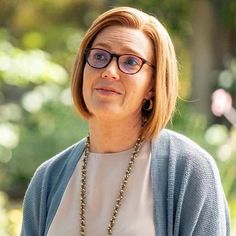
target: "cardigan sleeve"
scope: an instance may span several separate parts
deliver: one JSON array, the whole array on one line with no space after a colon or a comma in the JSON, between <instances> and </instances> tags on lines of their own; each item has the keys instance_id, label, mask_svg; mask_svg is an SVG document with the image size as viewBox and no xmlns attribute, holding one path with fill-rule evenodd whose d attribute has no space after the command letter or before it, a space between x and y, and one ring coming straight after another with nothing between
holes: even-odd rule
<instances>
[{"instance_id":1,"label":"cardigan sleeve","mask_svg":"<svg viewBox=\"0 0 236 236\"><path fill-rule=\"evenodd\" d=\"M84 139L74 144L56 155L40 165L36 171L28 187L24 198L23 205L23 219L21 232L21 236L44 236L47 231L54 216L56 210L59 204L64 191L72 173L83 152L85 140Z\"/></svg>"},{"instance_id":2,"label":"cardigan sleeve","mask_svg":"<svg viewBox=\"0 0 236 236\"><path fill-rule=\"evenodd\" d=\"M212 157L207 153L196 151L193 156L192 151L190 156L184 158L184 161L180 158L179 162L185 162L184 165L179 164L175 174L176 182L177 183L174 196L176 207L175 212L174 235L183 236L230 236L229 210L228 209L227 203L222 186L218 169ZM178 171L182 169L183 171Z\"/></svg>"},{"instance_id":3,"label":"cardigan sleeve","mask_svg":"<svg viewBox=\"0 0 236 236\"><path fill-rule=\"evenodd\" d=\"M40 231L45 228L44 226L45 222L41 219L44 217L42 214L46 214L45 210L40 209L45 206L46 198L45 189L43 188L44 168L40 167L35 173L31 181L25 194L24 200L23 203L23 219L21 231L21 236L30 236L32 235L37 236L44 235L44 233Z\"/></svg>"},{"instance_id":4,"label":"cardigan sleeve","mask_svg":"<svg viewBox=\"0 0 236 236\"><path fill-rule=\"evenodd\" d=\"M201 194L205 197L202 198L198 216L197 215L197 220L196 225L193 232L193 236L207 235L211 236L230 236L229 228L229 211L221 182L219 173L217 168L215 164L212 159L212 163L208 161L208 165L204 166L199 172L203 174L204 179L203 177L202 184L206 186L202 189L207 192ZM197 187L201 190L201 186Z\"/></svg>"},{"instance_id":5,"label":"cardigan sleeve","mask_svg":"<svg viewBox=\"0 0 236 236\"><path fill-rule=\"evenodd\" d=\"M219 172L213 157L203 149L191 140L184 136L175 132L168 130L163 130L152 151L156 156L156 165L157 172L154 167L153 176L159 184L156 190L158 199L162 199L161 205L154 199L157 206L156 210L156 214L158 229L162 235L175 236L230 236L230 220L229 211L222 185ZM164 160L168 163L160 166L161 160ZM160 231L162 228L167 230ZM160 220L160 213L162 213Z\"/></svg>"}]
</instances>

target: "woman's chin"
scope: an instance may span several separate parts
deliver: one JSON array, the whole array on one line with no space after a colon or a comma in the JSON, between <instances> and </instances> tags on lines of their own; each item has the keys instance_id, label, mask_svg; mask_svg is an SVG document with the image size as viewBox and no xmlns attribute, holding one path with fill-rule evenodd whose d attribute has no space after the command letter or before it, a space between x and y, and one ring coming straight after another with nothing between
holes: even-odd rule
<instances>
[{"instance_id":1,"label":"woman's chin","mask_svg":"<svg viewBox=\"0 0 236 236\"><path fill-rule=\"evenodd\" d=\"M124 113L122 112L121 111L121 110L113 106L98 106L94 109L91 109L91 113L94 115L92 116L96 118L111 119L116 119Z\"/></svg>"}]
</instances>

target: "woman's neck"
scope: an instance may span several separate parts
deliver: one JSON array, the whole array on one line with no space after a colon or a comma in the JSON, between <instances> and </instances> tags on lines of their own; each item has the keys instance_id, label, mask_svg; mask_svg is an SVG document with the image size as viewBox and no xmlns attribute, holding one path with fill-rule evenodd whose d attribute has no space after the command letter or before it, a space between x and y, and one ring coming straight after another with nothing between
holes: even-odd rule
<instances>
[{"instance_id":1,"label":"woman's neck","mask_svg":"<svg viewBox=\"0 0 236 236\"><path fill-rule=\"evenodd\" d=\"M140 134L141 128L141 121L125 121L117 120L110 122L98 120L93 118L89 120L90 149L90 151L94 152L105 153L111 153L124 151L129 149L133 147L137 140Z\"/></svg>"}]
</instances>

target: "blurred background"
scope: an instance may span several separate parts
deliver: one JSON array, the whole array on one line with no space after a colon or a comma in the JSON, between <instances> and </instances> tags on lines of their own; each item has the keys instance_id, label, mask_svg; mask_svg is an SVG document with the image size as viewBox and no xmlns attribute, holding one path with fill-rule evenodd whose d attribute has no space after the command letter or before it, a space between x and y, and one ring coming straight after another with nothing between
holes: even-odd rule
<instances>
[{"instance_id":1,"label":"blurred background","mask_svg":"<svg viewBox=\"0 0 236 236\"><path fill-rule=\"evenodd\" d=\"M81 0L0 0L0 7L0 236L14 236L19 234L22 217L21 206L24 193L35 170L41 163L86 135L87 131L86 123L79 118L72 106L69 86L72 68L77 50L84 33L96 16L109 8L116 6L131 6L139 8L157 17L167 28L173 40L177 54L180 72L180 95L175 115L170 128L182 133L193 139L209 152L215 159L219 168L225 192L231 211L231 218L233 229L232 235L235 235L236 217L236 113L235 109L236 105L236 0L162 0L95 0L91 1Z\"/></svg>"}]
</instances>

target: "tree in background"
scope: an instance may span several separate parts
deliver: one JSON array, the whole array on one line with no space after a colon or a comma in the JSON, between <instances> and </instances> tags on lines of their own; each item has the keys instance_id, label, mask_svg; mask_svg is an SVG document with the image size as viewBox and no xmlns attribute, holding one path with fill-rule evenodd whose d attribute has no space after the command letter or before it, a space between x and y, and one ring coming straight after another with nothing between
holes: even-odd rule
<instances>
[{"instance_id":1,"label":"tree in background","mask_svg":"<svg viewBox=\"0 0 236 236\"><path fill-rule=\"evenodd\" d=\"M236 56L236 2L228 0L227 1L219 0L212 1L200 0L194 0L192 3L192 27L193 31L192 38L192 64L193 62L192 75L193 80L192 87L192 99L199 101L194 105L197 110L207 115L209 119L211 118L210 105L210 101L211 94L216 87L223 87L231 92L232 96L236 91L235 85L236 83L236 78L230 78L226 76L219 78L220 71L225 70L226 68Z\"/></svg>"}]
</instances>

